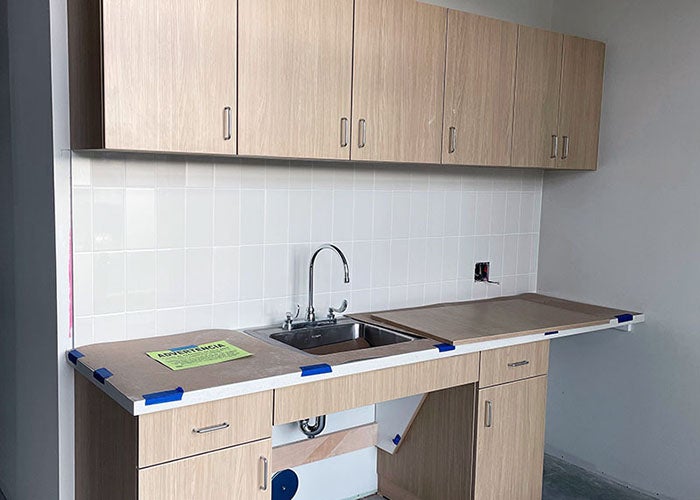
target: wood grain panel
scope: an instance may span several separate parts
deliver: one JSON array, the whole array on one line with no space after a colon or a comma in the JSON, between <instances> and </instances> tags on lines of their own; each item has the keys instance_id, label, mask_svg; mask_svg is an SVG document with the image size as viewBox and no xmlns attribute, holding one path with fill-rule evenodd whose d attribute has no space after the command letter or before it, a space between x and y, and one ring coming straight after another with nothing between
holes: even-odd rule
<instances>
[{"instance_id":1,"label":"wood grain panel","mask_svg":"<svg viewBox=\"0 0 700 500\"><path fill-rule=\"evenodd\" d=\"M235 154L236 72L236 34L237 20L235 0L172 0L168 2L153 0L103 0L105 146L111 149L175 152ZM232 107L232 139L225 140L224 107Z\"/></svg>"},{"instance_id":2,"label":"wood grain panel","mask_svg":"<svg viewBox=\"0 0 700 500\"><path fill-rule=\"evenodd\" d=\"M353 95L353 126L352 159L359 160L424 163L440 163L443 105L447 9L412 0L356 0L355 9ZM360 149L358 142L361 135L358 124L361 119L366 120L366 145Z\"/></svg>"},{"instance_id":3,"label":"wood grain panel","mask_svg":"<svg viewBox=\"0 0 700 500\"><path fill-rule=\"evenodd\" d=\"M476 449L475 476L475 491L474 498L481 500L500 500L504 499L533 500L542 500L542 480L547 384L546 375L509 384L501 385L479 391ZM492 404L492 421L490 427L486 427L487 411L487 401Z\"/></svg>"},{"instance_id":4,"label":"wood grain panel","mask_svg":"<svg viewBox=\"0 0 700 500\"><path fill-rule=\"evenodd\" d=\"M419 498L423 500L454 500L471 498L472 483L474 433L476 392L473 384L429 393L410 429L401 439L401 447L392 455L379 449L377 466L380 493L390 498ZM400 491L403 496L392 496L393 491Z\"/></svg>"},{"instance_id":5,"label":"wood grain panel","mask_svg":"<svg viewBox=\"0 0 700 500\"><path fill-rule=\"evenodd\" d=\"M375 423L317 436L318 437L272 448L271 468L273 472L295 467L363 449L375 446L377 442L377 424Z\"/></svg>"},{"instance_id":6,"label":"wood grain panel","mask_svg":"<svg viewBox=\"0 0 700 500\"><path fill-rule=\"evenodd\" d=\"M549 341L540 341L527 344L523 344L497 349L482 351L480 365L480 379L479 384L480 388L496 385L547 374L549 355Z\"/></svg>"},{"instance_id":7,"label":"wood grain panel","mask_svg":"<svg viewBox=\"0 0 700 500\"><path fill-rule=\"evenodd\" d=\"M511 156L517 42L518 25L463 12L450 10L448 17L448 30L442 163L487 166L510 166ZM450 130L453 126L455 130L455 145L453 153L450 148Z\"/></svg>"},{"instance_id":8,"label":"wood grain panel","mask_svg":"<svg viewBox=\"0 0 700 500\"><path fill-rule=\"evenodd\" d=\"M559 130L562 142L568 139L568 155L564 155L564 150L559 153L558 168L571 169L597 170L599 138L604 73L605 45L600 42L565 35L564 42L560 113L559 118Z\"/></svg>"},{"instance_id":9,"label":"wood grain panel","mask_svg":"<svg viewBox=\"0 0 700 500\"><path fill-rule=\"evenodd\" d=\"M268 486L266 490L261 489L263 482L263 470L261 456L269 459L271 452L271 440L267 439L198 456L148 468L139 471L139 498L151 500L189 500L196 499L219 500L263 500L271 498L271 481L268 477Z\"/></svg>"},{"instance_id":10,"label":"wood grain panel","mask_svg":"<svg viewBox=\"0 0 700 500\"><path fill-rule=\"evenodd\" d=\"M139 417L139 467L144 467L184 457L219 449L238 444L270 437L272 432L272 390L237 397L143 415ZM202 433L193 432L200 429L227 424L228 428Z\"/></svg>"},{"instance_id":11,"label":"wood grain panel","mask_svg":"<svg viewBox=\"0 0 700 500\"><path fill-rule=\"evenodd\" d=\"M240 155L332 159L350 159L349 137L351 104L353 20L353 0L239 0L239 151ZM346 147L341 146L341 118L346 120L348 140Z\"/></svg>"},{"instance_id":12,"label":"wood grain panel","mask_svg":"<svg viewBox=\"0 0 700 500\"><path fill-rule=\"evenodd\" d=\"M367 372L283 388L275 390L274 417L275 425L291 422L320 415L327 414L389 400L433 391L474 382L478 380L479 353L473 353L380 370Z\"/></svg>"},{"instance_id":13,"label":"wood grain panel","mask_svg":"<svg viewBox=\"0 0 700 500\"><path fill-rule=\"evenodd\" d=\"M129 414L108 396L79 374L74 375L75 398L75 500L93 500L97 498L108 500L124 500L136 498L137 482L137 419Z\"/></svg>"},{"instance_id":14,"label":"wood grain panel","mask_svg":"<svg viewBox=\"0 0 700 500\"><path fill-rule=\"evenodd\" d=\"M521 167L556 167L556 152L553 156L552 136L558 136L558 117L561 79L563 35L556 33L528 27L520 26L519 30L513 134L512 166Z\"/></svg>"}]
</instances>

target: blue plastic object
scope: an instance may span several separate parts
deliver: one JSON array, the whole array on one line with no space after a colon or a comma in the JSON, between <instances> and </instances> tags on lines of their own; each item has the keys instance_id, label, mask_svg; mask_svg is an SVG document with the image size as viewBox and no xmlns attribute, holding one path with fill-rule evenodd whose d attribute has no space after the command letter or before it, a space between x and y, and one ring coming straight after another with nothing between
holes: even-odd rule
<instances>
[{"instance_id":1,"label":"blue plastic object","mask_svg":"<svg viewBox=\"0 0 700 500\"><path fill-rule=\"evenodd\" d=\"M80 350L75 349L68 352L68 360L74 364L75 365L77 365L77 360L85 356L84 355L84 354L79 351Z\"/></svg>"},{"instance_id":2,"label":"blue plastic object","mask_svg":"<svg viewBox=\"0 0 700 500\"><path fill-rule=\"evenodd\" d=\"M272 500L292 500L298 490L299 480L297 475L292 469L285 469L274 474L272 478Z\"/></svg>"},{"instance_id":3,"label":"blue plastic object","mask_svg":"<svg viewBox=\"0 0 700 500\"><path fill-rule=\"evenodd\" d=\"M623 314L621 315L617 315L616 318L618 319L618 323L622 323L632 321L634 318L632 314Z\"/></svg>"},{"instance_id":4,"label":"blue plastic object","mask_svg":"<svg viewBox=\"0 0 700 500\"><path fill-rule=\"evenodd\" d=\"M557 331L552 331L550 332L546 332L545 335L552 335L560 333Z\"/></svg>"},{"instance_id":5,"label":"blue plastic object","mask_svg":"<svg viewBox=\"0 0 700 500\"><path fill-rule=\"evenodd\" d=\"M146 394L143 395L143 397L147 406L157 404L169 402L174 401L180 401L184 393L184 389L182 387L178 387L173 390L169 390Z\"/></svg>"},{"instance_id":6,"label":"blue plastic object","mask_svg":"<svg viewBox=\"0 0 700 500\"><path fill-rule=\"evenodd\" d=\"M179 347L173 348L171 348L170 351L175 352L176 352L188 349L196 348L198 346L194 345L188 345L186 346Z\"/></svg>"},{"instance_id":7,"label":"blue plastic object","mask_svg":"<svg viewBox=\"0 0 700 500\"><path fill-rule=\"evenodd\" d=\"M396 434L396 435L392 440L392 441L397 447L401 440L401 436L398 434Z\"/></svg>"},{"instance_id":8,"label":"blue plastic object","mask_svg":"<svg viewBox=\"0 0 700 500\"><path fill-rule=\"evenodd\" d=\"M455 350L455 346L451 344L441 343L443 344L436 344L435 346L439 351L440 352L446 352L450 351Z\"/></svg>"},{"instance_id":9,"label":"blue plastic object","mask_svg":"<svg viewBox=\"0 0 700 500\"><path fill-rule=\"evenodd\" d=\"M323 363L325 364L321 364L305 366L300 367L301 371L301 377L315 375L326 373L331 373L332 369L330 365Z\"/></svg>"},{"instance_id":10,"label":"blue plastic object","mask_svg":"<svg viewBox=\"0 0 700 500\"><path fill-rule=\"evenodd\" d=\"M103 384L105 383L105 380L113 375L108 369L104 368L99 368L93 372L93 377L99 382Z\"/></svg>"}]
</instances>

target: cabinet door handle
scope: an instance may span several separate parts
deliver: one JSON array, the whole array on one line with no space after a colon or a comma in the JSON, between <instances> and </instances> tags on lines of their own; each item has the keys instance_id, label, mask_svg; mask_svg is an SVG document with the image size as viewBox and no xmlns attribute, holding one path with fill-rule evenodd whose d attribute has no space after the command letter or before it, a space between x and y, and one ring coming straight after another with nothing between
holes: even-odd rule
<instances>
[{"instance_id":1,"label":"cabinet door handle","mask_svg":"<svg viewBox=\"0 0 700 500\"><path fill-rule=\"evenodd\" d=\"M493 411L493 405L491 401L486 401L486 410L485 427L489 428L492 427Z\"/></svg>"},{"instance_id":2,"label":"cabinet door handle","mask_svg":"<svg viewBox=\"0 0 700 500\"><path fill-rule=\"evenodd\" d=\"M558 155L558 146L559 140L558 135L552 135L552 145L550 159L556 159Z\"/></svg>"},{"instance_id":3,"label":"cabinet door handle","mask_svg":"<svg viewBox=\"0 0 700 500\"><path fill-rule=\"evenodd\" d=\"M207 427L199 428L193 428L191 432L199 434L204 434L215 431L220 430L226 429L230 427L230 423L224 422L223 423Z\"/></svg>"},{"instance_id":4,"label":"cabinet door handle","mask_svg":"<svg viewBox=\"0 0 700 500\"><path fill-rule=\"evenodd\" d=\"M230 107L224 107L224 140L226 141L231 140L232 136L232 111Z\"/></svg>"},{"instance_id":5,"label":"cabinet door handle","mask_svg":"<svg viewBox=\"0 0 700 500\"><path fill-rule=\"evenodd\" d=\"M359 122L360 133L359 134L358 148L364 148L366 144L366 120L364 119L360 119Z\"/></svg>"},{"instance_id":6,"label":"cabinet door handle","mask_svg":"<svg viewBox=\"0 0 700 500\"><path fill-rule=\"evenodd\" d=\"M569 150L570 140L568 136L563 136L563 153L561 159L564 160L568 158L569 154Z\"/></svg>"},{"instance_id":7,"label":"cabinet door handle","mask_svg":"<svg viewBox=\"0 0 700 500\"><path fill-rule=\"evenodd\" d=\"M268 478L269 466L268 459L265 457L261 456L260 459L261 464L262 462L263 468L263 478L262 483L259 488L260 490L265 491L268 489Z\"/></svg>"},{"instance_id":8,"label":"cabinet door handle","mask_svg":"<svg viewBox=\"0 0 700 500\"><path fill-rule=\"evenodd\" d=\"M344 148L348 146L348 119L344 116L341 120L340 144L340 145L343 149Z\"/></svg>"},{"instance_id":9,"label":"cabinet door handle","mask_svg":"<svg viewBox=\"0 0 700 500\"><path fill-rule=\"evenodd\" d=\"M448 153L453 154L456 150L456 128L454 127L450 127L449 130L449 135L450 133L449 140Z\"/></svg>"},{"instance_id":10,"label":"cabinet door handle","mask_svg":"<svg viewBox=\"0 0 700 500\"><path fill-rule=\"evenodd\" d=\"M519 367L529 365L529 360L524 360L520 361L511 363L508 363L507 366L511 368Z\"/></svg>"}]
</instances>

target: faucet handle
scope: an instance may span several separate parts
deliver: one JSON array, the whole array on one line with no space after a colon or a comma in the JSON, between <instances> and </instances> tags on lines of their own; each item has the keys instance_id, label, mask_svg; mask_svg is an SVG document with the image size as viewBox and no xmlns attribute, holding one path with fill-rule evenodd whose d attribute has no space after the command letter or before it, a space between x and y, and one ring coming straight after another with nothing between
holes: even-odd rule
<instances>
[{"instance_id":1,"label":"faucet handle","mask_svg":"<svg viewBox=\"0 0 700 500\"><path fill-rule=\"evenodd\" d=\"M346 311L348 306L348 302L347 300L343 300L342 304L337 308L331 307L329 307L328 314L328 319L335 319L335 313L342 313Z\"/></svg>"},{"instance_id":2,"label":"faucet handle","mask_svg":"<svg viewBox=\"0 0 700 500\"><path fill-rule=\"evenodd\" d=\"M292 325L294 320L297 319L300 313L300 305L296 303L296 312L294 315L290 312L287 312L285 321L283 325L283 328L290 330L291 330Z\"/></svg>"}]
</instances>

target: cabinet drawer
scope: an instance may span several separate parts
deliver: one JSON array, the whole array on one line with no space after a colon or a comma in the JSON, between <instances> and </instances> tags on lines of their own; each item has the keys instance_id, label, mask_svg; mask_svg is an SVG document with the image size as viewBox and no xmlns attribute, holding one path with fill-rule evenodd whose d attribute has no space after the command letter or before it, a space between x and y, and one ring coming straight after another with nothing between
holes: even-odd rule
<instances>
[{"instance_id":1,"label":"cabinet drawer","mask_svg":"<svg viewBox=\"0 0 700 500\"><path fill-rule=\"evenodd\" d=\"M138 434L139 464L140 468L263 438L271 437L272 415L272 391L267 391L144 415L139 417Z\"/></svg>"},{"instance_id":2,"label":"cabinet drawer","mask_svg":"<svg viewBox=\"0 0 700 500\"><path fill-rule=\"evenodd\" d=\"M546 374L548 370L549 341L541 341L481 352L480 379L480 387L486 387L522 379Z\"/></svg>"},{"instance_id":3,"label":"cabinet drawer","mask_svg":"<svg viewBox=\"0 0 700 500\"><path fill-rule=\"evenodd\" d=\"M293 386L275 390L274 425L281 424L385 401L476 382L478 378L479 353L468 354L368 372Z\"/></svg>"}]
</instances>

